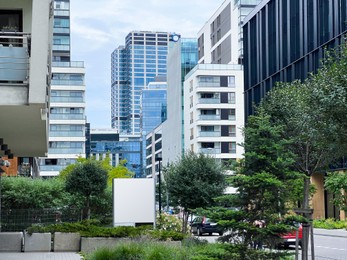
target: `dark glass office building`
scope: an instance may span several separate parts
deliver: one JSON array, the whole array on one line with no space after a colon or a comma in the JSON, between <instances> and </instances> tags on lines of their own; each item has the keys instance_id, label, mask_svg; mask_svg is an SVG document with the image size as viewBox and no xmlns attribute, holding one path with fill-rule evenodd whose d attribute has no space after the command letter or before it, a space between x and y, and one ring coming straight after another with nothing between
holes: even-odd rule
<instances>
[{"instance_id":1,"label":"dark glass office building","mask_svg":"<svg viewBox=\"0 0 347 260\"><path fill-rule=\"evenodd\" d=\"M245 18L243 29L244 43L245 109L246 116L253 114L254 109L253 105L258 103L273 86L279 81L292 81L295 79L303 80L308 77L310 72L315 72L320 65L320 61L323 56L324 49L333 47L340 44L343 37L347 30L347 0L264 0Z\"/></svg>"}]
</instances>

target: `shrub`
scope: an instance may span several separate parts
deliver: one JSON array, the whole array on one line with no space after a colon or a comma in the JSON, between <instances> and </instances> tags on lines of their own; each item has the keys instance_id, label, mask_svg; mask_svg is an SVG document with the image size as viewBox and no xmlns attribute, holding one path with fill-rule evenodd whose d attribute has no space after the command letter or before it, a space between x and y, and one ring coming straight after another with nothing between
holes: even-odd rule
<instances>
[{"instance_id":1,"label":"shrub","mask_svg":"<svg viewBox=\"0 0 347 260\"><path fill-rule=\"evenodd\" d=\"M156 221L156 227L161 230L175 231L178 232L182 231L182 220L173 215L168 215L167 213L163 213L163 214L157 216Z\"/></svg>"},{"instance_id":2,"label":"shrub","mask_svg":"<svg viewBox=\"0 0 347 260\"><path fill-rule=\"evenodd\" d=\"M314 228L331 229L340 229L347 228L347 221L336 220L332 218L330 218L326 219L314 220L313 223Z\"/></svg>"},{"instance_id":3,"label":"shrub","mask_svg":"<svg viewBox=\"0 0 347 260\"><path fill-rule=\"evenodd\" d=\"M116 246L112 249L100 249L86 256L86 260L103 260L107 259L118 260L162 260L189 259L189 252L184 248L179 248L163 244L153 243L141 243L132 242L128 243L122 243Z\"/></svg>"}]
</instances>

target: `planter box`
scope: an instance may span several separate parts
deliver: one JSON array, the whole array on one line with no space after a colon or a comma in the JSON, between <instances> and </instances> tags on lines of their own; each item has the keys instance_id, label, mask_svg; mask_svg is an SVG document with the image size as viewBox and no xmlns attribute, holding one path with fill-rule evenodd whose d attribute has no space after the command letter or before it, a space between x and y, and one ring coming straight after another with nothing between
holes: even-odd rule
<instances>
[{"instance_id":1,"label":"planter box","mask_svg":"<svg viewBox=\"0 0 347 260\"><path fill-rule=\"evenodd\" d=\"M119 243L132 241L128 238L123 238L103 237L81 237L81 251L87 253L93 252L97 249L102 248L112 248L114 247Z\"/></svg>"},{"instance_id":2,"label":"planter box","mask_svg":"<svg viewBox=\"0 0 347 260\"><path fill-rule=\"evenodd\" d=\"M23 232L1 232L0 235L0 252L21 252L22 250Z\"/></svg>"},{"instance_id":3,"label":"planter box","mask_svg":"<svg viewBox=\"0 0 347 260\"><path fill-rule=\"evenodd\" d=\"M53 251L56 252L79 252L80 250L80 243L81 237L79 233L69 233L55 232L54 234L53 247Z\"/></svg>"},{"instance_id":4,"label":"planter box","mask_svg":"<svg viewBox=\"0 0 347 260\"><path fill-rule=\"evenodd\" d=\"M50 252L51 250L51 233L34 233L31 235L25 232L24 237L24 252Z\"/></svg>"}]
</instances>

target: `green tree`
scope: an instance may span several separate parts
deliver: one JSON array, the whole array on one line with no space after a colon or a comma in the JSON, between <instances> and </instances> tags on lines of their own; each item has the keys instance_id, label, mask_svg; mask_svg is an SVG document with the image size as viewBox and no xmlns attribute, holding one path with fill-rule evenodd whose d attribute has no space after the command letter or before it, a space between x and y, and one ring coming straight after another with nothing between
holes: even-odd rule
<instances>
[{"instance_id":1,"label":"green tree","mask_svg":"<svg viewBox=\"0 0 347 260\"><path fill-rule=\"evenodd\" d=\"M230 176L231 186L237 188L237 193L219 198L218 201L223 203L225 207L214 208L210 209L208 215L227 230L221 239L222 241L237 244L241 255L241 259L251 259L255 252L250 249L248 245L254 245L260 241L271 247L276 246L279 241L279 234L284 233L291 227L283 223L285 216L288 212L288 202L292 199L291 195L292 183L303 176L292 169L295 162L295 155L287 148L292 144L292 140L283 138L284 126L273 124L270 116L266 113L264 109L258 108L255 115L249 117L246 125L243 131L245 140L242 145L245 151L243 159L233 165L233 169L236 175ZM262 223L257 227L256 223Z\"/></svg>"},{"instance_id":2,"label":"green tree","mask_svg":"<svg viewBox=\"0 0 347 260\"><path fill-rule=\"evenodd\" d=\"M112 186L112 180L115 178L133 178L135 174L132 172L125 166L127 162L127 160L121 160L117 166L108 168L108 185L111 186ZM103 163L108 163L108 165L110 165L109 160L110 162L110 158L108 156L107 158L109 159L105 159Z\"/></svg>"},{"instance_id":3,"label":"green tree","mask_svg":"<svg viewBox=\"0 0 347 260\"><path fill-rule=\"evenodd\" d=\"M176 205L183 207L183 230L184 234L187 230L188 217L191 213L193 209L208 207L214 204L213 198L222 195L226 187L224 171L220 163L214 158L201 154L197 154L190 152L183 156L181 160L164 168L164 175L168 191L170 195L170 200Z\"/></svg>"},{"instance_id":4,"label":"green tree","mask_svg":"<svg viewBox=\"0 0 347 260\"><path fill-rule=\"evenodd\" d=\"M345 172L331 172L325 180L325 188L334 195L332 201L334 205L338 207L345 212L345 220L347 217L347 173Z\"/></svg>"},{"instance_id":5,"label":"green tree","mask_svg":"<svg viewBox=\"0 0 347 260\"><path fill-rule=\"evenodd\" d=\"M83 196L85 206L82 218L85 219L90 219L90 201L92 196L95 196L103 193L107 186L107 171L101 167L101 163L93 160L89 160L85 162L77 165L67 177L66 180L65 187L67 191L73 194L78 194Z\"/></svg>"}]
</instances>

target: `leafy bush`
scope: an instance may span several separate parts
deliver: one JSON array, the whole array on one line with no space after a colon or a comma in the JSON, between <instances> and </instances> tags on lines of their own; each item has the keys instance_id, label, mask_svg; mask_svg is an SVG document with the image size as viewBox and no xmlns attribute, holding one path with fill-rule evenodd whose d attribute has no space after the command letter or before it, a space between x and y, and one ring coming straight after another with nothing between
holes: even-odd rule
<instances>
[{"instance_id":1,"label":"leafy bush","mask_svg":"<svg viewBox=\"0 0 347 260\"><path fill-rule=\"evenodd\" d=\"M332 218L330 218L326 219L314 220L313 223L314 228L331 229L340 229L347 228L347 221L336 220Z\"/></svg>"},{"instance_id":2,"label":"leafy bush","mask_svg":"<svg viewBox=\"0 0 347 260\"><path fill-rule=\"evenodd\" d=\"M171 215L166 214L168 213L164 213L162 214L157 216L156 223L157 228L161 230L165 230L172 231L181 232L182 230L182 220L177 218L178 217Z\"/></svg>"},{"instance_id":3,"label":"leafy bush","mask_svg":"<svg viewBox=\"0 0 347 260\"><path fill-rule=\"evenodd\" d=\"M182 241L185 237L186 239L187 235L180 232L164 230L153 230L149 232L149 234L151 237L161 241L171 241L169 240L176 241Z\"/></svg>"}]
</instances>

